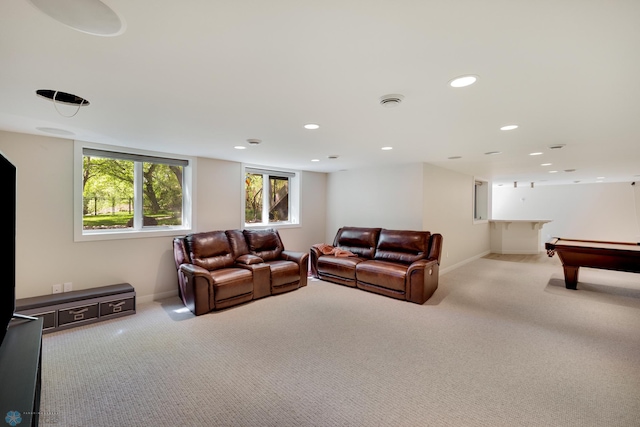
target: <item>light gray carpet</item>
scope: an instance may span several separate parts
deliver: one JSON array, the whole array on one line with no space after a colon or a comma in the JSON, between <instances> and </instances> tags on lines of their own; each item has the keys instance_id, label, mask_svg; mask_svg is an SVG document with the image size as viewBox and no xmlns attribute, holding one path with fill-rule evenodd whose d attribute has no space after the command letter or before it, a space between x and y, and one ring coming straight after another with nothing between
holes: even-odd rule
<instances>
[{"instance_id":1,"label":"light gray carpet","mask_svg":"<svg viewBox=\"0 0 640 427\"><path fill-rule=\"evenodd\" d=\"M44 339L42 411L53 413L39 425L90 426L581 426L640 426L640 275L582 269L578 291L565 290L558 262L534 263L479 259L442 276L438 292L422 306L315 280L305 288L200 317L182 312L178 297L139 306L136 315L47 335Z\"/></svg>"}]
</instances>

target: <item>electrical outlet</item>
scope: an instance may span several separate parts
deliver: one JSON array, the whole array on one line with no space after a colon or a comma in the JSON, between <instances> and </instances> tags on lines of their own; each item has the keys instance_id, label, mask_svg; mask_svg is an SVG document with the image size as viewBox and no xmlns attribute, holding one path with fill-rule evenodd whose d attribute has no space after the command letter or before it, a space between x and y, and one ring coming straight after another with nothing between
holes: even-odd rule
<instances>
[{"instance_id":1,"label":"electrical outlet","mask_svg":"<svg viewBox=\"0 0 640 427\"><path fill-rule=\"evenodd\" d=\"M66 282L63 284L63 288L64 292L69 292L73 290L72 282Z\"/></svg>"},{"instance_id":2,"label":"electrical outlet","mask_svg":"<svg viewBox=\"0 0 640 427\"><path fill-rule=\"evenodd\" d=\"M52 287L52 294L56 294L64 292L63 291L63 285L61 284L54 284Z\"/></svg>"}]
</instances>

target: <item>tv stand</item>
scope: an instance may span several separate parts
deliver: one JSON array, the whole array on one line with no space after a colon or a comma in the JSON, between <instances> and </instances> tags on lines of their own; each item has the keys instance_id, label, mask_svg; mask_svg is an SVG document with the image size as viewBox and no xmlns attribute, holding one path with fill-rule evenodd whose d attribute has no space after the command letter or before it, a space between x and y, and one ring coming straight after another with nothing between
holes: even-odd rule
<instances>
[{"instance_id":1,"label":"tv stand","mask_svg":"<svg viewBox=\"0 0 640 427\"><path fill-rule=\"evenodd\" d=\"M21 419L19 426L38 426L40 402L42 339L43 319L38 318L34 320L12 320L0 348L0 415L2 420L11 415Z\"/></svg>"}]
</instances>

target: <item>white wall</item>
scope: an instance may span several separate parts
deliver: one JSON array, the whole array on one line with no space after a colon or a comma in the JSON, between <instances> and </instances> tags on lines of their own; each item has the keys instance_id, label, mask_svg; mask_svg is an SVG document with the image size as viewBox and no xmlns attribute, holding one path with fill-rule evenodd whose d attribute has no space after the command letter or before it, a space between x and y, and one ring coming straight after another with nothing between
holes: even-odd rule
<instances>
[{"instance_id":1,"label":"white wall","mask_svg":"<svg viewBox=\"0 0 640 427\"><path fill-rule=\"evenodd\" d=\"M338 229L344 226L377 227L392 229L422 230L422 163L405 165L357 169L332 173L328 175L327 190L327 223L325 241L331 243Z\"/></svg>"},{"instance_id":2,"label":"white wall","mask_svg":"<svg viewBox=\"0 0 640 427\"><path fill-rule=\"evenodd\" d=\"M490 244L488 223L473 224L473 177L423 163L405 165L380 167L337 172L329 174L327 189L328 194L326 242L332 242L338 228L345 226L379 227L393 229L424 230L442 234L444 241L441 267L445 271L488 253Z\"/></svg>"},{"instance_id":3,"label":"white wall","mask_svg":"<svg viewBox=\"0 0 640 427\"><path fill-rule=\"evenodd\" d=\"M545 241L552 237L575 238L579 239L613 241L640 242L640 229L637 204L640 200L640 185L632 186L628 183L596 183L592 184L583 184L547 186L540 186L533 188L493 187L493 219L548 219L553 220L542 228L542 240Z\"/></svg>"},{"instance_id":4,"label":"white wall","mask_svg":"<svg viewBox=\"0 0 640 427\"><path fill-rule=\"evenodd\" d=\"M56 283L73 282L74 289L82 289L124 282L130 283L135 287L139 301L149 300L177 294L177 276L173 257L171 237L159 237L86 242L73 242L73 141L55 138L0 131L0 150L16 165L18 173L16 256L16 289L17 299L51 293L51 286ZM195 229L199 231L240 228L241 212L241 187L228 184L241 181L241 168L239 163L200 158L197 160ZM303 194L308 192L314 196L303 195L301 209L302 227L280 230L286 249L305 251L314 243L322 241L325 231L326 174L304 172L301 181Z\"/></svg>"},{"instance_id":5,"label":"white wall","mask_svg":"<svg viewBox=\"0 0 640 427\"><path fill-rule=\"evenodd\" d=\"M488 222L473 223L473 193L475 180L473 176L463 174L428 164L424 164L423 178L424 196L424 204L423 229L443 234L443 249L441 265L441 271L447 271L488 253L490 246L489 226Z\"/></svg>"}]
</instances>

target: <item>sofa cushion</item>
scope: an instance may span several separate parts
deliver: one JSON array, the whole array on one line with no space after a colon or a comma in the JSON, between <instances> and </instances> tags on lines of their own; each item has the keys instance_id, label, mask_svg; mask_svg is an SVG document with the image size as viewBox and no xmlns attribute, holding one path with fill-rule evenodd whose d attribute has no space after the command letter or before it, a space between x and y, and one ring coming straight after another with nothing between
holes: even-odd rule
<instances>
[{"instance_id":1,"label":"sofa cushion","mask_svg":"<svg viewBox=\"0 0 640 427\"><path fill-rule=\"evenodd\" d=\"M284 249L284 246L277 231L273 229L268 229L264 230L243 230L250 252L255 255L261 258L266 262L280 258L281 253Z\"/></svg>"},{"instance_id":2,"label":"sofa cushion","mask_svg":"<svg viewBox=\"0 0 640 427\"><path fill-rule=\"evenodd\" d=\"M241 230L226 230L225 233L229 241L233 254L236 259L241 256L248 254L250 252L243 233Z\"/></svg>"},{"instance_id":3,"label":"sofa cushion","mask_svg":"<svg viewBox=\"0 0 640 427\"><path fill-rule=\"evenodd\" d=\"M426 231L384 230L383 228L380 233L374 259L396 262L400 262L404 264L410 264L420 259L426 258L429 248L430 232Z\"/></svg>"},{"instance_id":4,"label":"sofa cushion","mask_svg":"<svg viewBox=\"0 0 640 427\"><path fill-rule=\"evenodd\" d=\"M356 265L365 260L359 257L337 257L330 255L319 256L317 263L317 269L319 274L335 276L354 281L356 277Z\"/></svg>"},{"instance_id":5,"label":"sofa cushion","mask_svg":"<svg viewBox=\"0 0 640 427\"><path fill-rule=\"evenodd\" d=\"M191 234L186 237L187 245L189 249L189 254L193 264L204 268L210 271L226 267L232 266L234 262L234 257L227 237L224 231L207 232Z\"/></svg>"},{"instance_id":6,"label":"sofa cushion","mask_svg":"<svg viewBox=\"0 0 640 427\"><path fill-rule=\"evenodd\" d=\"M223 268L211 272L212 283L214 288L214 295L215 301L220 301L246 294L250 294L253 290L253 276L251 270L240 268Z\"/></svg>"},{"instance_id":7,"label":"sofa cushion","mask_svg":"<svg viewBox=\"0 0 640 427\"><path fill-rule=\"evenodd\" d=\"M294 262L283 260L275 260L266 263L270 266L271 280L271 286L276 287L300 281L300 266Z\"/></svg>"},{"instance_id":8,"label":"sofa cushion","mask_svg":"<svg viewBox=\"0 0 640 427\"><path fill-rule=\"evenodd\" d=\"M339 230L334 240L333 246L338 247L343 250L349 251L361 257L370 259L373 258L377 240L381 229L377 228L344 227Z\"/></svg>"},{"instance_id":9,"label":"sofa cushion","mask_svg":"<svg viewBox=\"0 0 640 427\"><path fill-rule=\"evenodd\" d=\"M407 266L393 262L374 260L368 260L360 263L356 267L356 273L357 283L361 282L406 293L406 282Z\"/></svg>"}]
</instances>

